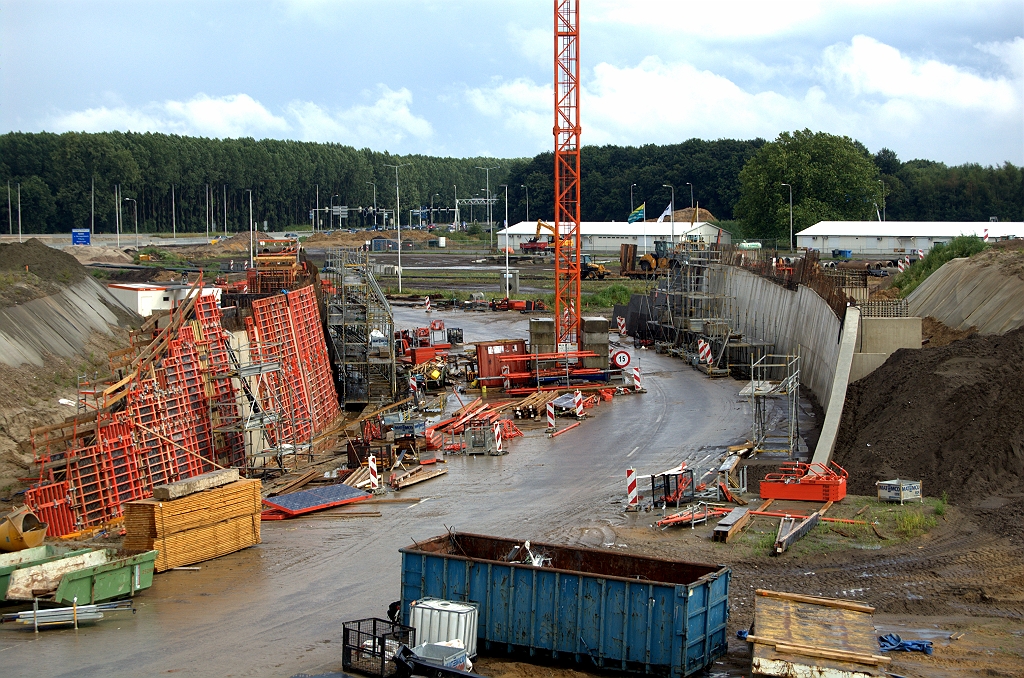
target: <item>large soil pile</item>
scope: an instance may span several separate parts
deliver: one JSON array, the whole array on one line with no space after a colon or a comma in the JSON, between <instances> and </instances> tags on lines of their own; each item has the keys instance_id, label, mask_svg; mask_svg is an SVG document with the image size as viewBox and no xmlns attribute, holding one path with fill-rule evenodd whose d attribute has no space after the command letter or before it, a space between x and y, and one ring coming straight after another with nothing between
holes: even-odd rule
<instances>
[{"instance_id":1,"label":"large soil pile","mask_svg":"<svg viewBox=\"0 0 1024 678\"><path fill-rule=\"evenodd\" d=\"M72 256L64 252L49 247L36 238L32 238L23 243L0 244L0 271L26 272L31 273L45 281L67 284L79 281L88 274L85 268Z\"/></svg>"},{"instance_id":2,"label":"large soil pile","mask_svg":"<svg viewBox=\"0 0 1024 678\"><path fill-rule=\"evenodd\" d=\"M926 495L939 496L945 491L953 502L967 503L996 494L1024 493L1024 327L1001 336L974 334L946 346L925 350L899 349L883 366L848 389L834 460L850 472L849 491L858 494L875 494L875 481L897 478L922 479Z\"/></svg>"}]
</instances>

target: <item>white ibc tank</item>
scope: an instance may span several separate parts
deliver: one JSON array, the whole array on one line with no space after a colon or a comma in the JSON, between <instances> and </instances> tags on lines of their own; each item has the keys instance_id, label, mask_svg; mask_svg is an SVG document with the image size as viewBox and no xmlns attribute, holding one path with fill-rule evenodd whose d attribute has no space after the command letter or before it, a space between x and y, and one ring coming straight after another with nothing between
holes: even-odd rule
<instances>
[{"instance_id":1,"label":"white ibc tank","mask_svg":"<svg viewBox=\"0 0 1024 678\"><path fill-rule=\"evenodd\" d=\"M416 631L416 644L439 643L457 639L461 640L469 657L474 658L477 654L478 607L475 603L462 603L433 598L424 598L410 603L411 624Z\"/></svg>"}]
</instances>

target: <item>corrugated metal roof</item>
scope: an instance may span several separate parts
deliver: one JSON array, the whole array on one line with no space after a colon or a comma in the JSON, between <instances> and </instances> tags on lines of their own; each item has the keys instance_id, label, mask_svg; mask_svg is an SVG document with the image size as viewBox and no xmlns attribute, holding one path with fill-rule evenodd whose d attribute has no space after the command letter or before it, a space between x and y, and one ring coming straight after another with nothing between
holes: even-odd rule
<instances>
[{"instance_id":1,"label":"corrugated metal roof","mask_svg":"<svg viewBox=\"0 0 1024 678\"><path fill-rule=\"evenodd\" d=\"M975 235L981 237L987 228L990 237L1024 236L1024 222L950 222L928 221L888 221L882 222L877 221L822 221L797 233L798 236L853 236L876 237L929 237L950 238L962 235Z\"/></svg>"},{"instance_id":2,"label":"corrugated metal roof","mask_svg":"<svg viewBox=\"0 0 1024 678\"><path fill-rule=\"evenodd\" d=\"M639 235L671 237L673 230L671 222L666 221L661 223L653 222L636 222L632 224L625 222L581 222L580 226L582 236L634 236ZM507 229L503 229L497 232L502 235L507 232L513 236L527 235L532 236L536 233L536 221L527 222L523 221L513 225ZM674 231L677 236L682 236L691 230L690 222L675 222ZM694 229L705 225L718 228L706 222L695 222ZM550 231L543 229L542 235L550 235Z\"/></svg>"}]
</instances>

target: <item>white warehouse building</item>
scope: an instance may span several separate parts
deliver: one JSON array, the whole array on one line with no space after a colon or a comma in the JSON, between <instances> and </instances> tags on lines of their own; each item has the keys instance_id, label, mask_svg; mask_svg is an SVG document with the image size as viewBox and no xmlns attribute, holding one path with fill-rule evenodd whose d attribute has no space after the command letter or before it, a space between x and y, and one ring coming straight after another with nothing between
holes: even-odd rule
<instances>
[{"instance_id":1,"label":"white warehouse building","mask_svg":"<svg viewBox=\"0 0 1024 678\"><path fill-rule=\"evenodd\" d=\"M731 233L708 222L697 222L692 225L688 222L675 222L674 229L670 221L659 222L580 222L582 252L619 253L621 244L636 244L639 252L654 251L654 241L671 241L674 232L676 242L702 240L711 243L731 244ZM537 221L523 221L497 232L498 248L504 250L507 241L514 251L519 251L520 245L534 238L537 233ZM542 228L540 238L546 241L552 233Z\"/></svg>"},{"instance_id":2,"label":"white warehouse building","mask_svg":"<svg viewBox=\"0 0 1024 678\"><path fill-rule=\"evenodd\" d=\"M822 221L796 234L797 247L816 250L827 256L835 250L849 250L852 255L874 255L883 256L907 254L921 250L927 253L937 244L945 244L955 237L965 235L983 237L987 234L990 241L1024 236L1024 222L954 222L918 221Z\"/></svg>"}]
</instances>

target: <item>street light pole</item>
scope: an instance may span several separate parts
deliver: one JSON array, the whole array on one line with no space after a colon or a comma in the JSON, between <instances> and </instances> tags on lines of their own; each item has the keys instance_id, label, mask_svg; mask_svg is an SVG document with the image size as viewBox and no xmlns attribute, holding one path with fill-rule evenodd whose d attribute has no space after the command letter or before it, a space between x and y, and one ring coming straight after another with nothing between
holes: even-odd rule
<instances>
[{"instance_id":1,"label":"street light pole","mask_svg":"<svg viewBox=\"0 0 1024 678\"><path fill-rule=\"evenodd\" d=\"M630 215L634 210L634 204L633 189L638 184L634 183L630 185Z\"/></svg>"},{"instance_id":2,"label":"street light pole","mask_svg":"<svg viewBox=\"0 0 1024 678\"><path fill-rule=\"evenodd\" d=\"M393 165L385 165L385 167L392 167L395 169L396 185L396 203L395 218L396 230L398 241L398 293L402 294L402 273L401 256L402 244L400 232L400 205L399 182L399 168L405 166L410 166L411 162Z\"/></svg>"},{"instance_id":3,"label":"street light pole","mask_svg":"<svg viewBox=\"0 0 1024 678\"><path fill-rule=\"evenodd\" d=\"M373 189L373 194L374 216L374 229L376 232L377 220L377 210L376 191L376 187L374 182L364 182L367 184L371 185Z\"/></svg>"},{"instance_id":4,"label":"street light pole","mask_svg":"<svg viewBox=\"0 0 1024 678\"><path fill-rule=\"evenodd\" d=\"M529 214L529 193L528 186L524 184L520 186L526 190L526 221L528 222L530 221Z\"/></svg>"},{"instance_id":5,"label":"street light pole","mask_svg":"<svg viewBox=\"0 0 1024 678\"><path fill-rule=\"evenodd\" d=\"M885 222L885 188L884 181L880 179L878 181L882 187L882 221Z\"/></svg>"},{"instance_id":6,"label":"street light pole","mask_svg":"<svg viewBox=\"0 0 1024 678\"><path fill-rule=\"evenodd\" d=\"M690 181L685 183L690 187L691 199L691 211L694 207L694 202L693 185Z\"/></svg>"},{"instance_id":7,"label":"street light pole","mask_svg":"<svg viewBox=\"0 0 1024 678\"><path fill-rule=\"evenodd\" d=\"M493 233L493 224L489 190L489 171L492 169L498 169L500 166L486 168L482 167L476 167L476 169L485 171L486 185L487 213L489 237L489 247L492 247Z\"/></svg>"},{"instance_id":8,"label":"street light pole","mask_svg":"<svg viewBox=\"0 0 1024 678\"><path fill-rule=\"evenodd\" d=\"M506 237L505 248L505 288L506 294L505 298L508 299L510 286L509 277L509 252L510 248L509 243L509 239L508 206L508 185L502 185L505 189L505 213L504 228Z\"/></svg>"},{"instance_id":9,"label":"street light pole","mask_svg":"<svg viewBox=\"0 0 1024 678\"><path fill-rule=\"evenodd\" d=\"M460 226L459 212L457 194L457 185L453 185L455 198L455 226L457 232Z\"/></svg>"},{"instance_id":10,"label":"street light pole","mask_svg":"<svg viewBox=\"0 0 1024 678\"><path fill-rule=\"evenodd\" d=\"M665 184L663 187L667 187L671 189L670 217L671 229L671 246L670 252L675 249L674 212L675 214L674 201L674 186ZM671 261L666 274L667 278L667 290L671 292ZM656 254L654 258L658 258Z\"/></svg>"},{"instance_id":11,"label":"street light pole","mask_svg":"<svg viewBox=\"0 0 1024 678\"><path fill-rule=\"evenodd\" d=\"M331 197L330 201L330 205L331 209L329 220L329 226L328 230L333 230L333 201L335 197L340 197L340 195L336 194ZM339 228L340 226L340 218L339 220Z\"/></svg>"},{"instance_id":12,"label":"street light pole","mask_svg":"<svg viewBox=\"0 0 1024 678\"><path fill-rule=\"evenodd\" d=\"M793 218L792 195L792 186L787 183L781 183L782 186L787 186L789 189L789 211L790 233L790 251L794 251L793 238Z\"/></svg>"},{"instance_id":13,"label":"street light pole","mask_svg":"<svg viewBox=\"0 0 1024 678\"><path fill-rule=\"evenodd\" d=\"M132 198L124 198L123 201L131 201L133 204L133 209L135 229L136 239L136 252L139 248L139 233L138 229L137 208L137 201Z\"/></svg>"},{"instance_id":14,"label":"street light pole","mask_svg":"<svg viewBox=\"0 0 1024 678\"><path fill-rule=\"evenodd\" d=\"M17 185L18 201L18 213L19 235L19 243L23 242L22 241L22 211L20 193L20 181Z\"/></svg>"},{"instance_id":15,"label":"street light pole","mask_svg":"<svg viewBox=\"0 0 1024 678\"><path fill-rule=\"evenodd\" d=\"M249 268L252 269L254 265L253 249L254 245L253 227L252 208L252 189L247 189L245 190L249 195L249 231L250 237L249 264Z\"/></svg>"}]
</instances>

